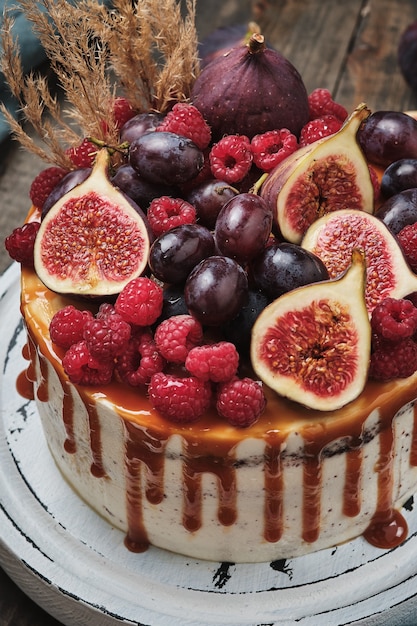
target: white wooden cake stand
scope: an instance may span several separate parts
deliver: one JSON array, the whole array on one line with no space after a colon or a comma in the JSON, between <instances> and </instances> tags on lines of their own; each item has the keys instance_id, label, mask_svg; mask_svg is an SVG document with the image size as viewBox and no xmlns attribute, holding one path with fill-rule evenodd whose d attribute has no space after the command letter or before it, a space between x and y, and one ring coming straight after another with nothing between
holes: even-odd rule
<instances>
[{"instance_id":1,"label":"white wooden cake stand","mask_svg":"<svg viewBox=\"0 0 417 626\"><path fill-rule=\"evenodd\" d=\"M19 265L13 264L0 279L0 358L2 365L0 397L0 562L7 573L33 600L54 617L69 626L114 626L118 624L142 626L304 626L362 624L369 626L410 626L417 623L417 515L411 499L404 511L410 530L407 540L395 550L383 551L372 547L361 538L341 546L304 557L260 564L238 564L198 561L153 548L142 554L131 554L123 545L124 535L104 521L79 499L62 478L49 453L34 402L23 399L16 391L16 378L25 366L22 355L25 333L19 311Z\"/></svg>"}]
</instances>

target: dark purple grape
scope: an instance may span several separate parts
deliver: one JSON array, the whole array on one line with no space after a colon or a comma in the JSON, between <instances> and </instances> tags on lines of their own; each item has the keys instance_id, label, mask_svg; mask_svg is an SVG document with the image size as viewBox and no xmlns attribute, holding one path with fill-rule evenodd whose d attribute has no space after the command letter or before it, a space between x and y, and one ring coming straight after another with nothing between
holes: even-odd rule
<instances>
[{"instance_id":1,"label":"dark purple grape","mask_svg":"<svg viewBox=\"0 0 417 626\"><path fill-rule=\"evenodd\" d=\"M246 301L248 289L248 282L246 273L240 265L231 258L215 255L200 262L192 271L186 281L184 290L185 300L190 313L196 317L203 325L214 326L223 324L233 319L239 312Z\"/></svg>"},{"instance_id":2,"label":"dark purple grape","mask_svg":"<svg viewBox=\"0 0 417 626\"><path fill-rule=\"evenodd\" d=\"M380 187L382 195L386 198L388 198L406 189L417 188L417 159L402 159L396 161L387 167L383 174Z\"/></svg>"},{"instance_id":3,"label":"dark purple grape","mask_svg":"<svg viewBox=\"0 0 417 626\"><path fill-rule=\"evenodd\" d=\"M417 121L410 116L402 112L394 111L377 111L368 117L358 132L357 137L367 159L372 163L385 167L394 162L404 158L417 158Z\"/></svg>"},{"instance_id":4,"label":"dark purple grape","mask_svg":"<svg viewBox=\"0 0 417 626\"><path fill-rule=\"evenodd\" d=\"M158 237L151 246L149 257L149 265L156 278L167 283L183 283L193 268L201 261L214 253L214 237L208 229L198 224L183 224L169 230Z\"/></svg>"},{"instance_id":5,"label":"dark purple grape","mask_svg":"<svg viewBox=\"0 0 417 626\"><path fill-rule=\"evenodd\" d=\"M163 305L161 314L155 325L156 326L164 320L176 315L188 315L189 313L185 300L183 288L182 286L174 285L170 285L164 288L163 297Z\"/></svg>"},{"instance_id":6,"label":"dark purple grape","mask_svg":"<svg viewBox=\"0 0 417 626\"><path fill-rule=\"evenodd\" d=\"M82 168L73 170L66 174L53 189L45 201L42 210L41 219L43 219L48 212L57 201L64 195L86 180L91 172L91 168Z\"/></svg>"},{"instance_id":7,"label":"dark purple grape","mask_svg":"<svg viewBox=\"0 0 417 626\"><path fill-rule=\"evenodd\" d=\"M383 203L378 209L375 214L378 218L382 220L389 229L394 235L398 234L405 226L415 223L417 220L417 188L412 188L401 192L392 196Z\"/></svg>"},{"instance_id":8,"label":"dark purple grape","mask_svg":"<svg viewBox=\"0 0 417 626\"><path fill-rule=\"evenodd\" d=\"M153 199L165 195L173 197L178 197L180 193L179 187L151 183L139 175L130 164L122 164L111 179L112 184L116 186L139 205L145 212Z\"/></svg>"},{"instance_id":9,"label":"dark purple grape","mask_svg":"<svg viewBox=\"0 0 417 626\"><path fill-rule=\"evenodd\" d=\"M214 229L215 224L218 214L227 201L237 195L238 191L227 183L219 180L213 179L202 183L189 192L185 199L196 208L199 223L210 229Z\"/></svg>"},{"instance_id":10,"label":"dark purple grape","mask_svg":"<svg viewBox=\"0 0 417 626\"><path fill-rule=\"evenodd\" d=\"M241 262L249 261L262 252L267 242L271 232L273 218L272 211L264 199L257 195L249 193L241 193L229 200L221 210L216 221L215 230L215 240L218 250L223 254Z\"/></svg>"},{"instance_id":11,"label":"dark purple grape","mask_svg":"<svg viewBox=\"0 0 417 626\"><path fill-rule=\"evenodd\" d=\"M129 161L132 167L142 176L149 181L156 184L179 185L195 177L203 167L204 161L204 153L189 139L170 132L150 132L133 141L129 150Z\"/></svg>"},{"instance_id":12,"label":"dark purple grape","mask_svg":"<svg viewBox=\"0 0 417 626\"><path fill-rule=\"evenodd\" d=\"M147 113L142 113L135 116L126 122L120 130L120 142L125 143L126 142L130 144L145 133L154 131L156 127L160 124L164 117L162 114L155 112L145 112Z\"/></svg>"},{"instance_id":13,"label":"dark purple grape","mask_svg":"<svg viewBox=\"0 0 417 626\"><path fill-rule=\"evenodd\" d=\"M309 284L329 279L329 274L324 264L319 257L295 244L284 242L269 245L252 263L250 269L254 284L269 297L274 299L291 290Z\"/></svg>"},{"instance_id":14,"label":"dark purple grape","mask_svg":"<svg viewBox=\"0 0 417 626\"><path fill-rule=\"evenodd\" d=\"M270 302L269 298L263 293L257 290L249 289L247 301L242 307L240 311L236 317L222 327L224 338L234 344L241 355L245 355L249 354L252 328L257 318L261 312Z\"/></svg>"}]
</instances>

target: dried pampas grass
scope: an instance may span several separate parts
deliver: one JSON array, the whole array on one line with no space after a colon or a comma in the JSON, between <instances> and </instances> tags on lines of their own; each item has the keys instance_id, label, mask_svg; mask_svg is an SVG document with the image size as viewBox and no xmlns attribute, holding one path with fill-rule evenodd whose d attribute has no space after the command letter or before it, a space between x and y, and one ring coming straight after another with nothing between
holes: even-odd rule
<instances>
[{"instance_id":1,"label":"dried pampas grass","mask_svg":"<svg viewBox=\"0 0 417 626\"><path fill-rule=\"evenodd\" d=\"M39 37L64 96L64 101L52 94L46 78L38 74L24 75L19 54L19 42L12 37L13 19L5 12L2 31L2 70L13 94L21 105L22 121L30 124L41 141L41 146L24 131L24 124L18 123L2 104L2 110L10 124L14 135L24 148L36 154L45 161L68 168L72 167L66 152L69 146L78 145L83 137L93 137L109 145L117 141L117 129L112 114L112 103L117 94L126 97L137 112L155 110L163 113L169 110L175 102L187 100L199 68L195 22L195 0L187 0L182 3L175 0L113 0L113 9L108 9L97 0L80 0L74 5L67 0L17 0Z\"/></svg>"}]
</instances>

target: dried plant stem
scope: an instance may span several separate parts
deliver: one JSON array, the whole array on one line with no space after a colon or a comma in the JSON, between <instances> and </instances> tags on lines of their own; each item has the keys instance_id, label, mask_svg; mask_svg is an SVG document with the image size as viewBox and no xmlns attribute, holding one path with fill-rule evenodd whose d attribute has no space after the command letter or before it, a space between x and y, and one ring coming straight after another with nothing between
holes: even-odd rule
<instances>
[{"instance_id":1,"label":"dried plant stem","mask_svg":"<svg viewBox=\"0 0 417 626\"><path fill-rule=\"evenodd\" d=\"M110 144L117 142L117 127L112 114L112 103L118 94L126 97L137 111L154 110L166 112L175 101L186 100L199 69L195 23L195 0L186 0L185 18L181 12L181 3L176 0L136 0L113 0L113 9L109 10L97 0L81 0L74 5L68 0L17 0L38 36L65 96L65 103L61 106L59 100L51 94L45 78L36 74L24 75L19 55L19 42L13 39L12 32L13 21L5 12L2 33L3 56L1 66L11 91L20 104L23 119L31 125L46 148L41 148L24 130L2 106L2 110L6 116L16 137L25 148L35 153L44 160L66 167L71 167L66 151L69 146L79 144L82 137L91 136Z\"/></svg>"}]
</instances>

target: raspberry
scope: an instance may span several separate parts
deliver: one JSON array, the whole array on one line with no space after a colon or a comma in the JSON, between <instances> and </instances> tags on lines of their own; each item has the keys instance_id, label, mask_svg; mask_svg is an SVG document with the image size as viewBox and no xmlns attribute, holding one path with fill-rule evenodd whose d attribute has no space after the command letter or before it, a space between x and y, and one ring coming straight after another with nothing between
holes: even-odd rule
<instances>
[{"instance_id":1,"label":"raspberry","mask_svg":"<svg viewBox=\"0 0 417 626\"><path fill-rule=\"evenodd\" d=\"M324 137L331 135L340 130L342 123L339 119L331 115L325 115L310 121L302 128L299 141L300 147L310 144Z\"/></svg>"},{"instance_id":2,"label":"raspberry","mask_svg":"<svg viewBox=\"0 0 417 626\"><path fill-rule=\"evenodd\" d=\"M413 223L406 226L398 233L397 238L405 256L408 263L413 271L417 273L417 223Z\"/></svg>"},{"instance_id":3,"label":"raspberry","mask_svg":"<svg viewBox=\"0 0 417 626\"><path fill-rule=\"evenodd\" d=\"M232 425L238 427L247 427L253 424L257 420L264 410L266 405L266 399L261 385L256 381L247 377L240 379L235 376L231 381L224 383L219 387L217 395L216 407L219 414L223 417Z\"/></svg>"},{"instance_id":4,"label":"raspberry","mask_svg":"<svg viewBox=\"0 0 417 626\"><path fill-rule=\"evenodd\" d=\"M311 120L330 114L343 122L347 118L348 114L347 110L340 104L334 101L329 90L321 88L317 88L308 97L310 117Z\"/></svg>"},{"instance_id":5,"label":"raspberry","mask_svg":"<svg viewBox=\"0 0 417 626\"><path fill-rule=\"evenodd\" d=\"M198 420L207 410L211 403L211 395L212 395L210 383L202 381L194 377L189 377L181 378L160 372L154 375L151 380L148 389L150 403L163 417L179 424L191 422Z\"/></svg>"},{"instance_id":6,"label":"raspberry","mask_svg":"<svg viewBox=\"0 0 417 626\"><path fill-rule=\"evenodd\" d=\"M104 360L102 361L94 358L88 349L85 341L79 341L71 346L64 355L62 362L65 372L72 383L82 385L106 385L110 383L112 378L114 366L113 361Z\"/></svg>"},{"instance_id":7,"label":"raspberry","mask_svg":"<svg viewBox=\"0 0 417 626\"><path fill-rule=\"evenodd\" d=\"M50 337L52 342L61 347L67 349L72 345L83 340L83 332L85 324L89 321L94 319L93 315L90 311L77 309L72 305L67 305L55 313L50 322L49 331Z\"/></svg>"},{"instance_id":8,"label":"raspberry","mask_svg":"<svg viewBox=\"0 0 417 626\"><path fill-rule=\"evenodd\" d=\"M180 364L185 363L187 356L191 349L200 344L202 340L203 334L202 326L196 319L189 315L175 315L161 322L156 329L154 337L158 350L167 361Z\"/></svg>"},{"instance_id":9,"label":"raspberry","mask_svg":"<svg viewBox=\"0 0 417 626\"><path fill-rule=\"evenodd\" d=\"M417 330L417 309L410 300L403 299L396 299L387 297L380 302L373 310L371 318L371 326L372 330L377 336L389 341L397 341L409 338L413 336Z\"/></svg>"},{"instance_id":10,"label":"raspberry","mask_svg":"<svg viewBox=\"0 0 417 626\"><path fill-rule=\"evenodd\" d=\"M115 123L117 129L121 129L123 125L133 117L134 117L136 113L134 109L130 103L126 98L122 97L116 97L113 104L113 114Z\"/></svg>"},{"instance_id":11,"label":"raspberry","mask_svg":"<svg viewBox=\"0 0 417 626\"><path fill-rule=\"evenodd\" d=\"M163 289L152 280L145 277L141 277L133 279L125 286L117 297L115 304L115 311L128 323L139 326L148 326L154 323L158 318L162 312L163 300Z\"/></svg>"},{"instance_id":12,"label":"raspberry","mask_svg":"<svg viewBox=\"0 0 417 626\"><path fill-rule=\"evenodd\" d=\"M68 172L68 171L60 167L53 166L46 169L39 173L32 182L29 192L29 196L33 205L42 210L45 201L55 187Z\"/></svg>"},{"instance_id":13,"label":"raspberry","mask_svg":"<svg viewBox=\"0 0 417 626\"><path fill-rule=\"evenodd\" d=\"M268 131L262 134L255 135L251 141L251 146L254 164L259 168L267 172L272 170L277 164L283 160L298 148L298 142L296 136L286 129Z\"/></svg>"},{"instance_id":14,"label":"raspberry","mask_svg":"<svg viewBox=\"0 0 417 626\"><path fill-rule=\"evenodd\" d=\"M162 122L155 130L161 132L171 132L190 139L203 151L209 145L211 138L211 132L210 128L200 112L197 108L190 104L178 102L173 107L171 111L167 114Z\"/></svg>"},{"instance_id":15,"label":"raspberry","mask_svg":"<svg viewBox=\"0 0 417 626\"><path fill-rule=\"evenodd\" d=\"M230 184L239 182L248 174L251 167L253 158L249 138L243 135L227 135L214 145L211 150L209 156L211 170L214 177Z\"/></svg>"},{"instance_id":16,"label":"raspberry","mask_svg":"<svg viewBox=\"0 0 417 626\"><path fill-rule=\"evenodd\" d=\"M10 257L23 265L29 267L33 267L34 261L34 245L37 233L40 226L40 222L29 222L20 227L15 228L10 235L5 238L5 247Z\"/></svg>"},{"instance_id":17,"label":"raspberry","mask_svg":"<svg viewBox=\"0 0 417 626\"><path fill-rule=\"evenodd\" d=\"M191 374L200 379L206 381L210 380L216 383L229 381L236 374L239 362L239 355L233 343L223 341L215 344L199 346L191 349L186 358L185 362L185 366Z\"/></svg>"},{"instance_id":18,"label":"raspberry","mask_svg":"<svg viewBox=\"0 0 417 626\"><path fill-rule=\"evenodd\" d=\"M67 154L71 161L75 166L76 168L91 167L93 164L97 154L97 148L88 138L84 138L82 142L77 146L75 146L67 150Z\"/></svg>"},{"instance_id":19,"label":"raspberry","mask_svg":"<svg viewBox=\"0 0 417 626\"><path fill-rule=\"evenodd\" d=\"M83 337L90 352L94 358L108 360L115 358L125 350L129 341L131 333L131 327L120 315L115 312L106 316L102 315L100 318L92 319L86 322L83 331Z\"/></svg>"},{"instance_id":20,"label":"raspberry","mask_svg":"<svg viewBox=\"0 0 417 626\"><path fill-rule=\"evenodd\" d=\"M153 199L149 206L147 213L148 221L153 232L156 237L160 235L174 227L184 224L191 224L196 222L196 210L191 204L180 198L172 198L168 196L161 196L161 197Z\"/></svg>"},{"instance_id":21,"label":"raspberry","mask_svg":"<svg viewBox=\"0 0 417 626\"><path fill-rule=\"evenodd\" d=\"M165 361L159 352L153 339L152 334L148 329L142 332L134 335L122 355L118 357L116 367L117 372L122 381L132 386L148 385L154 374L163 371L165 365Z\"/></svg>"},{"instance_id":22,"label":"raspberry","mask_svg":"<svg viewBox=\"0 0 417 626\"><path fill-rule=\"evenodd\" d=\"M405 378L412 375L417 369L417 344L410 338L406 338L396 343L380 342L371 355L371 360L369 372L369 377L375 380L383 381L387 381L399 378Z\"/></svg>"}]
</instances>

